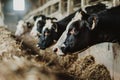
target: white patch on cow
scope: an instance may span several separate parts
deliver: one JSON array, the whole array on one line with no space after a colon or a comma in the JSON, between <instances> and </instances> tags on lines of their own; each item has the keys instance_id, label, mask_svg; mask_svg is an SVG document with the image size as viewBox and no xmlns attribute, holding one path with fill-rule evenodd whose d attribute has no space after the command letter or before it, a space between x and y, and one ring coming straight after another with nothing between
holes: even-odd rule
<instances>
[{"instance_id":1,"label":"white patch on cow","mask_svg":"<svg viewBox=\"0 0 120 80\"><path fill-rule=\"evenodd\" d=\"M54 22L57 22L57 20L55 19L51 20Z\"/></svg>"},{"instance_id":2,"label":"white patch on cow","mask_svg":"<svg viewBox=\"0 0 120 80\"><path fill-rule=\"evenodd\" d=\"M76 21L79 20L83 19L82 18L82 16L81 12L76 12L75 16L74 16L67 26L66 29L61 36L57 42L53 47L53 50L54 52L57 47L57 53L56 51L57 55L61 55L62 54L63 55L64 54L61 49L61 48L64 44L65 47L64 43L67 37L68 30L71 24Z\"/></svg>"},{"instance_id":3,"label":"white patch on cow","mask_svg":"<svg viewBox=\"0 0 120 80\"><path fill-rule=\"evenodd\" d=\"M91 30L93 30L95 27L95 20L93 20L93 22Z\"/></svg>"},{"instance_id":4,"label":"white patch on cow","mask_svg":"<svg viewBox=\"0 0 120 80\"><path fill-rule=\"evenodd\" d=\"M27 26L25 22L22 20L21 19L18 23L17 27L16 25L17 28L15 34L15 36L21 36L27 29L27 27L25 26Z\"/></svg>"},{"instance_id":5,"label":"white patch on cow","mask_svg":"<svg viewBox=\"0 0 120 80\"><path fill-rule=\"evenodd\" d=\"M53 47L53 51L55 51L57 48L57 53L56 51L57 55L61 55L62 54L63 55L64 54L61 49L61 47L64 47L66 46L63 44L66 39L67 35L67 32L69 31L65 30L57 42ZM63 45L64 45L65 46L63 46Z\"/></svg>"},{"instance_id":6,"label":"white patch on cow","mask_svg":"<svg viewBox=\"0 0 120 80\"><path fill-rule=\"evenodd\" d=\"M44 26L42 31L46 31L44 30L47 29L47 28L50 29L52 28L52 24L53 24L51 20L49 19L47 20L46 21L46 22L45 26Z\"/></svg>"},{"instance_id":7,"label":"white patch on cow","mask_svg":"<svg viewBox=\"0 0 120 80\"><path fill-rule=\"evenodd\" d=\"M38 17L40 18L37 18L32 29L30 33L30 35L35 37L35 35L36 37L38 32L37 29L37 25L38 21L42 20L42 17Z\"/></svg>"},{"instance_id":8,"label":"white patch on cow","mask_svg":"<svg viewBox=\"0 0 120 80\"><path fill-rule=\"evenodd\" d=\"M56 54L60 56L63 56L64 54L60 48L59 46L57 49L57 50Z\"/></svg>"}]
</instances>

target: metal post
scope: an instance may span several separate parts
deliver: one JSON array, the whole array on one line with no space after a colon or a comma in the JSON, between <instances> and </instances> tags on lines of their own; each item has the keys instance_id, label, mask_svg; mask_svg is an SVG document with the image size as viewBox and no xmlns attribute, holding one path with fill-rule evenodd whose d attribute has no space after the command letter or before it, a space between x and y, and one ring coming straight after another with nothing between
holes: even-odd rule
<instances>
[{"instance_id":1,"label":"metal post","mask_svg":"<svg viewBox=\"0 0 120 80\"><path fill-rule=\"evenodd\" d=\"M62 15L64 11L63 8L64 10L63 0L60 0L59 5L59 11Z\"/></svg>"},{"instance_id":2,"label":"metal post","mask_svg":"<svg viewBox=\"0 0 120 80\"><path fill-rule=\"evenodd\" d=\"M120 4L120 0L113 0L113 6L118 6Z\"/></svg>"},{"instance_id":3,"label":"metal post","mask_svg":"<svg viewBox=\"0 0 120 80\"><path fill-rule=\"evenodd\" d=\"M67 0L67 4L68 2L67 7L67 14L69 14L73 12L73 6L74 8L73 4L73 0Z\"/></svg>"},{"instance_id":4,"label":"metal post","mask_svg":"<svg viewBox=\"0 0 120 80\"><path fill-rule=\"evenodd\" d=\"M85 0L81 0L81 8L83 8L85 4Z\"/></svg>"}]
</instances>

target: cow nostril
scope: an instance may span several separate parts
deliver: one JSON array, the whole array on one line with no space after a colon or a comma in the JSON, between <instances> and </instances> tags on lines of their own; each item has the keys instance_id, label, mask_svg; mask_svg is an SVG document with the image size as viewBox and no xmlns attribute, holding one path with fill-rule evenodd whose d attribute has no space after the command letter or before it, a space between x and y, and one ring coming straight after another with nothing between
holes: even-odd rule
<instances>
[{"instance_id":1,"label":"cow nostril","mask_svg":"<svg viewBox=\"0 0 120 80\"><path fill-rule=\"evenodd\" d=\"M57 52L58 50L58 48L56 48L55 47L54 52Z\"/></svg>"}]
</instances>

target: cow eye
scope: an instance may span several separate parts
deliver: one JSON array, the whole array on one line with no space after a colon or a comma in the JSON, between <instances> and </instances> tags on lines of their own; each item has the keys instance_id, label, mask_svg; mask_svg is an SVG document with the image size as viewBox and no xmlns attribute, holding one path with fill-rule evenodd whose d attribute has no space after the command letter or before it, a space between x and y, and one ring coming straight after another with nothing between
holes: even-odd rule
<instances>
[{"instance_id":1,"label":"cow eye","mask_svg":"<svg viewBox=\"0 0 120 80\"><path fill-rule=\"evenodd\" d=\"M71 35L71 30L73 29L69 29L67 35Z\"/></svg>"},{"instance_id":2,"label":"cow eye","mask_svg":"<svg viewBox=\"0 0 120 80\"><path fill-rule=\"evenodd\" d=\"M44 35L46 36L50 35L51 31L51 30L47 28L46 30L45 28Z\"/></svg>"},{"instance_id":3,"label":"cow eye","mask_svg":"<svg viewBox=\"0 0 120 80\"><path fill-rule=\"evenodd\" d=\"M78 30L74 30L74 35L76 35L80 32Z\"/></svg>"},{"instance_id":4,"label":"cow eye","mask_svg":"<svg viewBox=\"0 0 120 80\"><path fill-rule=\"evenodd\" d=\"M72 30L72 28L71 28L68 30L69 34Z\"/></svg>"},{"instance_id":5,"label":"cow eye","mask_svg":"<svg viewBox=\"0 0 120 80\"><path fill-rule=\"evenodd\" d=\"M76 29L69 29L68 34L69 35L78 35L79 31Z\"/></svg>"},{"instance_id":6,"label":"cow eye","mask_svg":"<svg viewBox=\"0 0 120 80\"><path fill-rule=\"evenodd\" d=\"M51 34L49 32L45 32L44 35L47 36Z\"/></svg>"}]
</instances>

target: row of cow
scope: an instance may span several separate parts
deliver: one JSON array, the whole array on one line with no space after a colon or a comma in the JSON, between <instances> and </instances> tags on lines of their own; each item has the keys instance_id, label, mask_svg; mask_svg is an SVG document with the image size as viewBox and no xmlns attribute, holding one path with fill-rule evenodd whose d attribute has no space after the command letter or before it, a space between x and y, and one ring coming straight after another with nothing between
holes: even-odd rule
<instances>
[{"instance_id":1,"label":"row of cow","mask_svg":"<svg viewBox=\"0 0 120 80\"><path fill-rule=\"evenodd\" d=\"M63 55L69 52L74 52L88 47L98 43L105 42L120 42L120 6L114 7L113 7L109 9L106 8L105 4L99 3L98 4L91 6L86 7L85 10L87 11L82 11L84 10L80 9L75 12L71 14L59 21L58 22L56 18L47 17L43 15L39 15L35 16L32 18L34 23L34 25L30 33L31 35L36 36L37 34L39 35L38 38L39 39L38 46L39 48L44 50L45 49L48 47L50 47L54 42L58 42L53 46L53 51L59 55ZM15 35L18 36L19 36L24 33L24 30L22 30L21 29L22 33L18 34L20 30L19 30L17 29ZM22 22L27 25L25 26L29 26L31 25L27 23L29 22ZM19 27L22 26L18 24L17 28Z\"/></svg>"}]
</instances>

